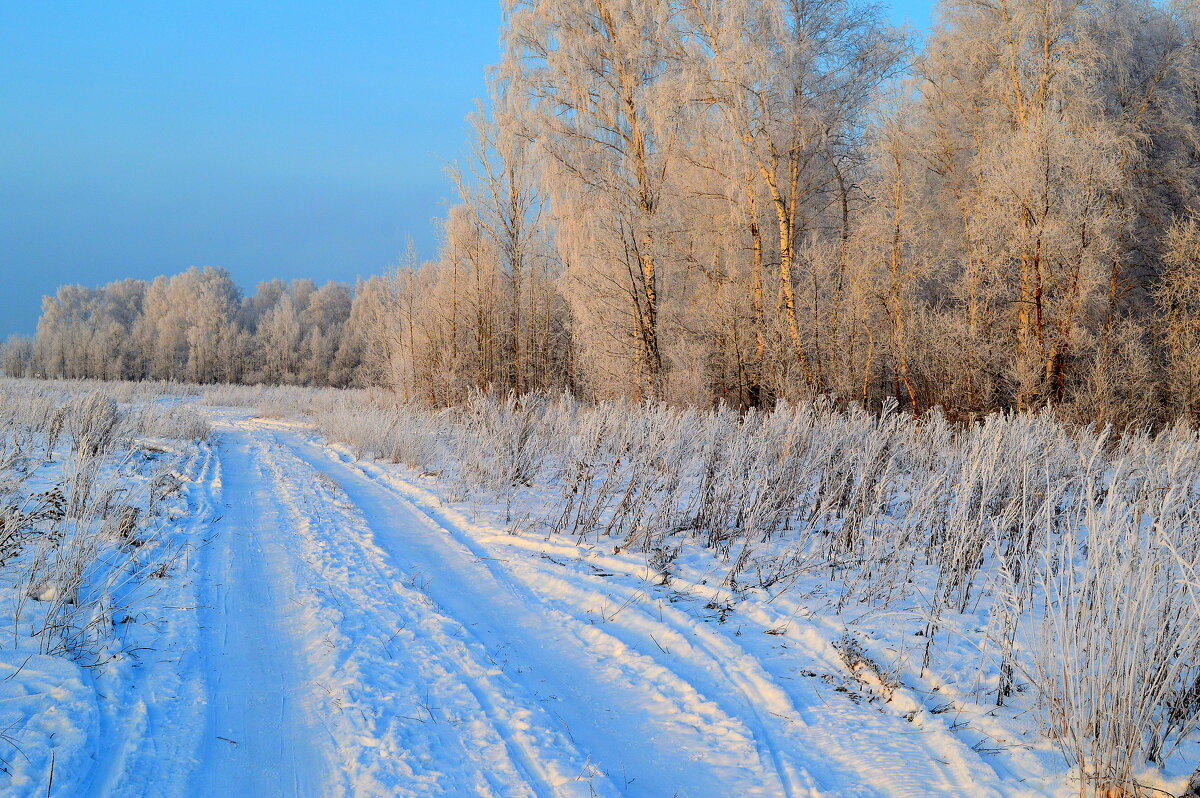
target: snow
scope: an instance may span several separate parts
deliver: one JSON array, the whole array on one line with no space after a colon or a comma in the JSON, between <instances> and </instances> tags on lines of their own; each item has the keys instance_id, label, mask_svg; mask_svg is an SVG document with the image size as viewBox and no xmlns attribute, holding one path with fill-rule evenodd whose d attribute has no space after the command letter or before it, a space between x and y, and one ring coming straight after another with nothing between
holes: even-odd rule
<instances>
[{"instance_id":1,"label":"snow","mask_svg":"<svg viewBox=\"0 0 1200 798\"><path fill-rule=\"evenodd\" d=\"M185 553L121 631L123 656L97 669L16 646L0 650L0 745L10 742L0 793L16 796L429 796L1065 796L1077 793L1061 757L1024 710L998 712L974 699L980 664L968 645L947 647L936 673L922 670L918 613L858 606L830 613L817 577L779 593L752 592L733 600L714 575L726 571L703 550L681 552L668 582L656 577L640 555L504 528L506 507L443 502L436 477L356 458L345 447L328 445L303 424L255 417L246 410L214 409L211 442L175 452L184 486L173 510L173 533ZM969 614L944 619L949 634L981 622ZM1183 770L1162 787L1182 792Z\"/></svg>"},{"instance_id":2,"label":"snow","mask_svg":"<svg viewBox=\"0 0 1200 798\"><path fill-rule=\"evenodd\" d=\"M56 650L53 635L42 625L56 603L74 604L77 599L46 579L26 588L6 575L0 582L0 622L6 644L0 653L0 793L6 796L87 795L142 796L171 781L172 775L187 767L197 739L194 707L203 701L198 670L188 667L188 651L194 647L197 627L189 557L204 520L188 506L190 493L162 500L160 526L126 558L115 556L111 548L100 556L90 580L104 583L107 599L92 611L111 616L91 633L97 639L76 657ZM174 447L164 442L165 449L143 450L103 469L106 486L119 479L125 490L147 484L174 465L183 480L196 480L199 494L209 489L203 470L211 454L205 446ZM61 452L56 460L33 465L31 491L41 490L58 470ZM46 557L45 542L36 540L15 556L17 565L30 558ZM161 572L162 577L130 578L120 572L140 567Z\"/></svg>"}]
</instances>

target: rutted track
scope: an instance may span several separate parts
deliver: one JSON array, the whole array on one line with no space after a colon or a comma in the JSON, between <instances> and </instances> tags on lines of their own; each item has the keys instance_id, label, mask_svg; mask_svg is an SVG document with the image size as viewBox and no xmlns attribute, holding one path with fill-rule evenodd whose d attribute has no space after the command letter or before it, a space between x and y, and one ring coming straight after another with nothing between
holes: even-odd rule
<instances>
[{"instance_id":1,"label":"rutted track","mask_svg":"<svg viewBox=\"0 0 1200 798\"><path fill-rule=\"evenodd\" d=\"M830 737L846 727L828 728L747 651L672 609L657 614L632 606L617 623L597 623L587 610L599 597L593 580L536 565L508 566L455 520L379 469L356 464L296 428L228 414L220 416L220 469L211 479L227 514L218 525L222 540L204 560L212 603L204 644L210 674L209 725L197 755L191 795L478 795L783 796L919 794L919 785L872 775L872 751L856 763L851 742ZM980 766L969 750L950 767L929 766L927 788L971 795L971 771ZM884 756L884 777L905 756L930 755L916 741Z\"/></svg>"},{"instance_id":2,"label":"rutted track","mask_svg":"<svg viewBox=\"0 0 1200 798\"><path fill-rule=\"evenodd\" d=\"M212 488L220 493L218 535L202 554L203 590L201 650L206 661L202 669L209 678L207 724L189 790L196 795L241 794L263 796L318 795L333 779L318 722L320 716L300 648L305 632L288 599L296 593L287 540L273 485L257 453L253 436L225 433L219 440L220 469L213 474Z\"/></svg>"}]
</instances>

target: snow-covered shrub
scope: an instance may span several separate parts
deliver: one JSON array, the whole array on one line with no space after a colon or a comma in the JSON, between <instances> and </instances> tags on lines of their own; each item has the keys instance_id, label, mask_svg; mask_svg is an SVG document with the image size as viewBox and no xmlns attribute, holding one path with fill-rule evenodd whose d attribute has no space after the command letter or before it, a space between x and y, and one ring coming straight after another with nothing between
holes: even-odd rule
<instances>
[{"instance_id":1,"label":"snow-covered shrub","mask_svg":"<svg viewBox=\"0 0 1200 798\"><path fill-rule=\"evenodd\" d=\"M1200 558L1200 462L1195 458L1199 441L1194 433L1175 430L1156 439L1134 438L1104 474L1094 474L1081 487L1081 501L1069 510L1075 523L1046 542L1035 589L1041 607L1034 611L1029 652L1045 725L1066 755L1079 769L1089 793L1107 796L1130 785L1135 768L1144 761L1160 762L1200 721L1200 607L1186 587Z\"/></svg>"},{"instance_id":2,"label":"snow-covered shrub","mask_svg":"<svg viewBox=\"0 0 1200 798\"><path fill-rule=\"evenodd\" d=\"M519 396L511 392L501 397L475 392L461 412L466 428L458 458L461 465L461 478L465 482L499 492L515 486L529 486L537 473L545 451L541 444L542 415L546 402L540 397L529 395Z\"/></svg>"},{"instance_id":3,"label":"snow-covered shrub","mask_svg":"<svg viewBox=\"0 0 1200 798\"><path fill-rule=\"evenodd\" d=\"M144 403L137 408L133 422L133 426L138 435L147 437L202 441L207 440L211 430L208 419L193 403L178 400L154 403Z\"/></svg>"},{"instance_id":4,"label":"snow-covered shrub","mask_svg":"<svg viewBox=\"0 0 1200 798\"><path fill-rule=\"evenodd\" d=\"M437 471L440 458L440 447L438 436L440 414L433 414L423 409L399 404L382 404L366 401L352 402L338 402L315 410L312 419L325 436L332 441L348 445L359 459L368 456L394 463L402 463L423 473Z\"/></svg>"},{"instance_id":5,"label":"snow-covered shrub","mask_svg":"<svg viewBox=\"0 0 1200 798\"><path fill-rule=\"evenodd\" d=\"M97 393L89 393L69 401L63 408L63 431L71 444L73 451L86 457L95 457L107 452L116 446L122 415L115 400L108 396Z\"/></svg>"},{"instance_id":6,"label":"snow-covered shrub","mask_svg":"<svg viewBox=\"0 0 1200 798\"><path fill-rule=\"evenodd\" d=\"M115 395L92 383L22 382L0 380L0 591L10 597L3 622L12 641L30 640L38 652L95 661L111 638L114 611L133 600L150 567L169 554L157 541L157 467L153 460L134 456L133 438L140 434L168 435L168 430L153 430L155 423L170 427L170 437L195 439L208 430L194 410L168 404L147 412L144 405L130 409L117 403ZM118 392L138 402L155 391L138 388Z\"/></svg>"}]
</instances>

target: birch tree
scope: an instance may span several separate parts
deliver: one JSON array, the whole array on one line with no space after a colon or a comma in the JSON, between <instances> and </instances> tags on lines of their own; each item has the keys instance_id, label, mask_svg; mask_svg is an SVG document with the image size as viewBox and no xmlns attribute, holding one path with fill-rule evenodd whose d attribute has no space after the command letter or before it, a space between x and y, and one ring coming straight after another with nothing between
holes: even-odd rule
<instances>
[{"instance_id":1,"label":"birch tree","mask_svg":"<svg viewBox=\"0 0 1200 798\"><path fill-rule=\"evenodd\" d=\"M664 395L662 296L669 243L664 211L681 121L678 97L672 90L676 73L670 50L677 37L670 3L655 0L505 0L507 54L503 72L526 101L525 122L536 138L554 214L554 230L566 264L567 292L578 326L576 334L603 383L631 370L636 376L635 395L658 398Z\"/></svg>"},{"instance_id":2,"label":"birch tree","mask_svg":"<svg viewBox=\"0 0 1200 798\"><path fill-rule=\"evenodd\" d=\"M740 142L743 158L765 187L777 237L776 304L790 340L797 373L811 394L821 388L810 350L816 344L805 340L820 335L820 325L815 323L808 336L802 334L795 289L799 242L823 232L830 199L846 176L836 169L836 150L853 142L875 88L897 72L906 48L905 36L885 23L877 6L847 2L812 3L801 0L690 0L689 9L699 44L707 98L722 109L730 136ZM848 219L842 214L839 235L847 234ZM823 310L814 308L814 315L820 319Z\"/></svg>"}]
</instances>

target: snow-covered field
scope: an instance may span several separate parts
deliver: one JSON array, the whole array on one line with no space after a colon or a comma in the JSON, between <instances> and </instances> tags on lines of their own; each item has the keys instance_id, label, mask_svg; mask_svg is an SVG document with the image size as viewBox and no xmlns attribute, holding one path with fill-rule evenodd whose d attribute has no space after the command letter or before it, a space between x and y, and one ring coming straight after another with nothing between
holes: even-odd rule
<instances>
[{"instance_id":1,"label":"snow-covered field","mask_svg":"<svg viewBox=\"0 0 1200 798\"><path fill-rule=\"evenodd\" d=\"M0 792L6 795L185 796L777 796L1076 795L1081 784L1054 729L1051 665L1071 688L1094 685L1094 672L1036 653L1038 644L1078 653L1061 635L1100 634L1052 597L1066 569L1039 565L1051 541L1020 559L985 534L978 551L934 551L919 527L1021 530L1046 517L1003 518L1005 489L981 487L979 503L996 505L964 522L936 501L953 487L919 475L951 468L915 462L919 435L939 439L961 482L977 478L960 453L971 445L937 429L911 430L908 422L769 420L755 434L793 441L801 428L845 436L855 423L886 444L846 469L854 486L875 466L872 500L844 490L837 506L812 513L805 500L845 459L805 472L805 455L775 453L768 470L790 464L777 487L758 486L761 465L725 452L756 483L756 497L723 493L708 505L702 463L727 422L686 414L647 420L640 432L663 445L651 455L631 441L609 460L601 426L640 415L625 407L605 421L583 408L542 408L531 414L483 402L459 415L375 409L366 395L230 389L201 395L211 432L164 439L147 423L107 454L100 471L132 496L138 485L173 485L140 514L134 545L113 537L108 509L90 517L103 550L86 572L75 603L96 619L81 644L54 647L47 640L75 639L37 624L52 599L17 581L37 552L61 549L48 522L1 566L7 607L0 656ZM1059 452L1042 451L1055 427L1036 418L1019 430L1033 448L973 453L991 473L1024 456L1039 463L1023 470L1064 514L1089 467L1116 496L1127 459L1146 483L1167 475L1154 523L1194 530L1198 444L1193 433L1150 442L1165 459L1161 471L1132 444L1103 443L1087 462L1088 437L1058 439ZM1158 612L1168 630L1154 638L1173 652L1155 660L1180 681L1195 679L1194 624L1173 638L1168 629L1193 622L1194 581L1169 585L1173 599L1088 595L1089 604ZM1138 760L1134 777L1146 787L1181 794L1200 754L1193 734L1157 766ZM68 441L48 461L44 443L21 454L28 477L5 496L35 495L72 461ZM1095 499L1081 525L1109 529L1114 499ZM1162 698L1154 711L1196 712L1185 691ZM1161 551L1131 575L1171 579ZM1092 536L1077 558L1080 591L1103 584L1086 571ZM135 390L123 397L134 410L170 402ZM852 535L855 563L827 540ZM1133 655L1104 674L1141 674ZM698 519L735 506L754 518ZM998 703L1006 662L1012 664L1012 693ZM579 439L555 443L549 430L565 428ZM643 476L618 465L653 461ZM1177 552L1182 577L1195 552ZM1119 701L1099 701L1110 715L1124 712ZM1060 466L1062 489L1045 481ZM1190 731L1191 715L1169 727Z\"/></svg>"}]
</instances>

